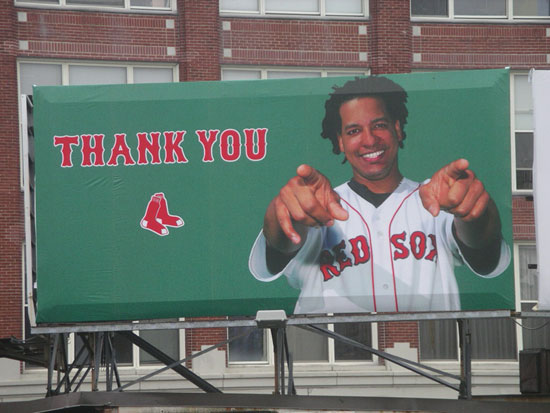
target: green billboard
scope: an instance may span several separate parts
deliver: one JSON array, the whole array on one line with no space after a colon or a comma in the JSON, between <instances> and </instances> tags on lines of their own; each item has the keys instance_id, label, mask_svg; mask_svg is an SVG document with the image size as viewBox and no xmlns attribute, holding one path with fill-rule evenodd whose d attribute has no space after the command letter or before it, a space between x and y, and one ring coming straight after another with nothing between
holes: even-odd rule
<instances>
[{"instance_id":1,"label":"green billboard","mask_svg":"<svg viewBox=\"0 0 550 413\"><path fill-rule=\"evenodd\" d=\"M406 256L440 265L460 263L462 253L442 251L450 241L423 230L396 231L382 234L388 247L377 247L375 229L366 218L359 225L369 230L362 239L356 233L322 246L308 258L317 271L312 282L301 269L296 279L284 267L282 276L265 277L255 272L254 262L262 252L250 252L262 228L267 206L304 164L321 172L335 188L356 176L359 162L378 163L392 151L382 143L355 163L350 152L335 154L333 144L320 136L328 96L353 78L329 78L253 81L58 87L34 87L34 108L36 179L37 290L37 323L58 323L255 314L258 310L273 309L307 313L507 309L514 307L513 266L508 263L511 234L509 74L506 70L474 71L386 75L406 91L407 122L388 119L392 136L407 134L399 153L399 168L406 181L424 182L442 168L463 157L498 208L502 225L499 271L477 275L464 264L448 275L441 268L436 276L450 279L425 281L424 268L416 266L404 281L397 273ZM316 305L320 300L329 303L343 288L323 288L332 279L346 286L352 305ZM377 253L383 249L390 259L392 282L384 282ZM427 305L430 296L456 295L444 304L438 299ZM291 252L291 263L306 254L303 249ZM325 222L317 222L313 230L326 231ZM445 237L447 223L434 224ZM359 208L349 205L351 215Z\"/></svg>"}]
</instances>

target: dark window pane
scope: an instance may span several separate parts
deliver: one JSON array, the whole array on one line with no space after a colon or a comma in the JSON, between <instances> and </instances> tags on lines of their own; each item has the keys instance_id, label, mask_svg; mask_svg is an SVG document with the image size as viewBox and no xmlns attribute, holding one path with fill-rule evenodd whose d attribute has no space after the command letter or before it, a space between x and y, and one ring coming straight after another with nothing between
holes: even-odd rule
<instances>
[{"instance_id":1,"label":"dark window pane","mask_svg":"<svg viewBox=\"0 0 550 413\"><path fill-rule=\"evenodd\" d=\"M516 170L516 185L517 189L527 189L525 190L533 189L533 177L532 170Z\"/></svg>"},{"instance_id":2,"label":"dark window pane","mask_svg":"<svg viewBox=\"0 0 550 413\"><path fill-rule=\"evenodd\" d=\"M371 325L370 323L339 323L334 325L334 330L335 332L365 345L372 346ZM367 351L335 340L334 344L335 350L335 360L339 361L352 360L372 360L372 354Z\"/></svg>"},{"instance_id":3,"label":"dark window pane","mask_svg":"<svg viewBox=\"0 0 550 413\"><path fill-rule=\"evenodd\" d=\"M411 16L448 16L447 0L411 0Z\"/></svg>"},{"instance_id":4,"label":"dark window pane","mask_svg":"<svg viewBox=\"0 0 550 413\"><path fill-rule=\"evenodd\" d=\"M514 16L550 16L550 0L515 0L514 3Z\"/></svg>"},{"instance_id":5,"label":"dark window pane","mask_svg":"<svg viewBox=\"0 0 550 413\"><path fill-rule=\"evenodd\" d=\"M532 168L533 164L533 150L534 146L533 139L533 132L516 132L515 136L516 166L518 168Z\"/></svg>"},{"instance_id":6,"label":"dark window pane","mask_svg":"<svg viewBox=\"0 0 550 413\"><path fill-rule=\"evenodd\" d=\"M457 328L455 320L432 320L428 321L419 321L420 358L423 360L454 360L458 359L458 351Z\"/></svg>"},{"instance_id":7,"label":"dark window pane","mask_svg":"<svg viewBox=\"0 0 550 413\"><path fill-rule=\"evenodd\" d=\"M472 358L484 360L491 359L516 359L516 325L513 320L509 319L496 318L494 319L482 319L470 320L470 325L472 336L471 340L472 346Z\"/></svg>"},{"instance_id":8,"label":"dark window pane","mask_svg":"<svg viewBox=\"0 0 550 413\"><path fill-rule=\"evenodd\" d=\"M454 9L455 15L474 16L506 16L506 4L507 0L455 0L454 5L455 11Z\"/></svg>"},{"instance_id":9,"label":"dark window pane","mask_svg":"<svg viewBox=\"0 0 550 413\"><path fill-rule=\"evenodd\" d=\"M175 360L179 360L179 330L175 329L171 329L167 330L141 330L139 336ZM161 363L157 359L141 349L140 350L140 364L148 364Z\"/></svg>"},{"instance_id":10,"label":"dark window pane","mask_svg":"<svg viewBox=\"0 0 550 413\"><path fill-rule=\"evenodd\" d=\"M229 362L256 361L266 361L266 355L264 337L265 337L264 330L253 327L233 327L228 329L228 338L230 339L252 330L250 334L235 340L229 343L228 356Z\"/></svg>"},{"instance_id":11,"label":"dark window pane","mask_svg":"<svg viewBox=\"0 0 550 413\"><path fill-rule=\"evenodd\" d=\"M124 0L66 0L66 5L86 5L91 6L112 7L124 7Z\"/></svg>"},{"instance_id":12,"label":"dark window pane","mask_svg":"<svg viewBox=\"0 0 550 413\"><path fill-rule=\"evenodd\" d=\"M119 364L133 364L132 343L123 337L115 333L112 341L116 357L116 362Z\"/></svg>"},{"instance_id":13,"label":"dark window pane","mask_svg":"<svg viewBox=\"0 0 550 413\"><path fill-rule=\"evenodd\" d=\"M305 361L328 361L328 338L312 332L307 331L301 328L290 326L287 329L287 338L289 346L289 350L291 353L294 361L298 362ZM321 327L326 328L326 325L321 325Z\"/></svg>"}]
</instances>

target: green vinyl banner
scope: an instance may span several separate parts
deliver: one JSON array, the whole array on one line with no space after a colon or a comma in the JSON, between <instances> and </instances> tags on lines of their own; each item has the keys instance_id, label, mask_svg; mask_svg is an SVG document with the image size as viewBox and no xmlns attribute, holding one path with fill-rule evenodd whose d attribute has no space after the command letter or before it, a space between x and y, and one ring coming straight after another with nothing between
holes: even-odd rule
<instances>
[{"instance_id":1,"label":"green vinyl banner","mask_svg":"<svg viewBox=\"0 0 550 413\"><path fill-rule=\"evenodd\" d=\"M509 72L500 70L389 75L366 78L334 78L93 86L34 87L34 110L36 179L37 322L51 323L156 319L203 316L254 315L258 310L283 309L288 313L333 313L510 309L514 307L513 266L510 261L511 233ZM311 195L316 200L319 172L334 191L347 216L326 220L304 206ZM288 221L301 236L300 242L287 237L290 252L260 234L269 203L278 196L275 228ZM296 210L306 211L307 219L296 215ZM474 232L486 224L488 232ZM458 196L460 205L448 204Z\"/></svg>"}]
</instances>

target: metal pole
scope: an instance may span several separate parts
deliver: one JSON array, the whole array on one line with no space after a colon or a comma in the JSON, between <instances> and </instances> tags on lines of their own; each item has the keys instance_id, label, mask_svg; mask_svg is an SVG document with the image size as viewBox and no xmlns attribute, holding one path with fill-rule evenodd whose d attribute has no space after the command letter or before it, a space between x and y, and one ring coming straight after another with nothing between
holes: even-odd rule
<instances>
[{"instance_id":1,"label":"metal pole","mask_svg":"<svg viewBox=\"0 0 550 413\"><path fill-rule=\"evenodd\" d=\"M47 390L46 397L49 397L53 395L52 391L53 373L56 359L58 343L59 339L59 334L54 334L54 340L53 345L49 354L50 358L48 367ZM51 341L51 336L49 336L49 337Z\"/></svg>"},{"instance_id":2,"label":"metal pole","mask_svg":"<svg viewBox=\"0 0 550 413\"><path fill-rule=\"evenodd\" d=\"M276 395L280 394L279 385L279 378L280 372L278 344L278 328L270 328L273 343L274 353L274 386L275 384L274 393Z\"/></svg>"},{"instance_id":3,"label":"metal pole","mask_svg":"<svg viewBox=\"0 0 550 413\"><path fill-rule=\"evenodd\" d=\"M277 335L278 348L277 349L278 353L278 357L280 365L280 390L282 395L285 395L285 365L284 350L283 346L285 329L283 328L278 328Z\"/></svg>"},{"instance_id":4,"label":"metal pole","mask_svg":"<svg viewBox=\"0 0 550 413\"><path fill-rule=\"evenodd\" d=\"M471 338L470 323L468 319L457 319L458 324L460 339L461 371L461 376L459 396L460 399L465 399L470 400L472 397L472 381L471 358Z\"/></svg>"},{"instance_id":5,"label":"metal pole","mask_svg":"<svg viewBox=\"0 0 550 413\"><path fill-rule=\"evenodd\" d=\"M94 367L94 372L92 386L92 391L98 391L98 385L100 369L100 365L102 356L102 352L104 333L96 333L95 336Z\"/></svg>"}]
</instances>

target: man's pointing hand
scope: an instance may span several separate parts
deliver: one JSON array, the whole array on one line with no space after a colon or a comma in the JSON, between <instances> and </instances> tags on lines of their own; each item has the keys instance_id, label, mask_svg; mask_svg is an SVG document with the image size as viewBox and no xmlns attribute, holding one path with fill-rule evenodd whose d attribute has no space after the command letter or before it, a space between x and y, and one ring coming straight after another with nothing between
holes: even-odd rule
<instances>
[{"instance_id":1,"label":"man's pointing hand","mask_svg":"<svg viewBox=\"0 0 550 413\"><path fill-rule=\"evenodd\" d=\"M321 173L309 165L300 165L297 169L297 175L291 178L269 205L264 222L264 233L269 245L283 252L291 252L301 247L305 241L304 237L307 227L322 226L332 226L335 220L346 220L349 214L341 207L339 195L333 190L329 180Z\"/></svg>"}]
</instances>

